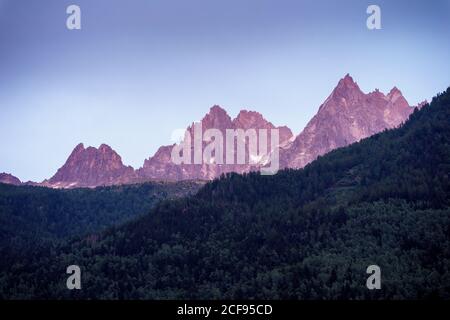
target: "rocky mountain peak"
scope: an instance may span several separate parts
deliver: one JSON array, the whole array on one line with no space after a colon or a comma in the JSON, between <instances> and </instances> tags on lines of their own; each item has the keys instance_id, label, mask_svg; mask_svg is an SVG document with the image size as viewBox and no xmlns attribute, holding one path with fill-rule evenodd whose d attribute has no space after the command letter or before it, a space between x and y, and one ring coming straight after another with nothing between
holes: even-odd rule
<instances>
[{"instance_id":1,"label":"rocky mountain peak","mask_svg":"<svg viewBox=\"0 0 450 320\"><path fill-rule=\"evenodd\" d=\"M4 173L0 173L0 183L16 185L20 185L21 183L21 181L16 177L11 174L2 172Z\"/></svg>"},{"instance_id":2,"label":"rocky mountain peak","mask_svg":"<svg viewBox=\"0 0 450 320\"><path fill-rule=\"evenodd\" d=\"M230 128L232 122L230 117L226 111L221 107L217 105L212 106L209 111L201 120L202 128L205 129L214 128L219 129L223 129Z\"/></svg>"},{"instance_id":3,"label":"rocky mountain peak","mask_svg":"<svg viewBox=\"0 0 450 320\"><path fill-rule=\"evenodd\" d=\"M266 120L260 113L253 111L241 110L235 119L233 119L233 123L236 128L248 129L253 128L274 128L273 124Z\"/></svg>"},{"instance_id":4,"label":"rocky mountain peak","mask_svg":"<svg viewBox=\"0 0 450 320\"><path fill-rule=\"evenodd\" d=\"M99 148L91 147L85 148L81 142L74 149L66 162L51 179L42 183L48 186L57 188L78 187L94 187L102 185L118 184L122 181L125 182L131 180L134 176L134 172L133 168L125 166L122 162L121 157L109 146L103 143Z\"/></svg>"},{"instance_id":5,"label":"rocky mountain peak","mask_svg":"<svg viewBox=\"0 0 450 320\"><path fill-rule=\"evenodd\" d=\"M101 144L98 149L100 151L104 153L114 152L114 151L109 145L105 144Z\"/></svg>"},{"instance_id":6,"label":"rocky mountain peak","mask_svg":"<svg viewBox=\"0 0 450 320\"><path fill-rule=\"evenodd\" d=\"M403 98L402 92L396 87L394 86L390 91L387 96L387 98L393 102L400 98Z\"/></svg>"},{"instance_id":7,"label":"rocky mountain peak","mask_svg":"<svg viewBox=\"0 0 450 320\"><path fill-rule=\"evenodd\" d=\"M323 109L330 111L333 113L339 112L339 108L344 107L344 108L352 104L356 101L360 100L364 97L364 93L362 92L357 84L348 73L344 78L340 79L338 83L330 95L325 101L319 109L319 111Z\"/></svg>"},{"instance_id":8,"label":"rocky mountain peak","mask_svg":"<svg viewBox=\"0 0 450 320\"><path fill-rule=\"evenodd\" d=\"M85 150L84 144L82 143L80 143L73 149L72 154L74 154L79 153Z\"/></svg>"},{"instance_id":9,"label":"rocky mountain peak","mask_svg":"<svg viewBox=\"0 0 450 320\"><path fill-rule=\"evenodd\" d=\"M335 89L336 90L360 90L358 85L357 84L349 74L346 74L344 78L340 79Z\"/></svg>"},{"instance_id":10,"label":"rocky mountain peak","mask_svg":"<svg viewBox=\"0 0 450 320\"><path fill-rule=\"evenodd\" d=\"M318 112L297 137L289 148L287 148L282 158L285 167L301 168L318 157L336 148L342 147L372 135L388 128L395 128L408 119L413 110L408 104L398 88L394 87L387 96L377 90L367 94L363 93L354 81L348 74L340 80L332 93L321 106Z\"/></svg>"}]
</instances>

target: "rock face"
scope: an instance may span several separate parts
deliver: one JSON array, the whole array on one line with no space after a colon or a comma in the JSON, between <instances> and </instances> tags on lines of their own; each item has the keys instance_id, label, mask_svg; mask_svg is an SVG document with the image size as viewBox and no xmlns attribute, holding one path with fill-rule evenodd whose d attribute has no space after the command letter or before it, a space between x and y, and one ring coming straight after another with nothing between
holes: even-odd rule
<instances>
[{"instance_id":1,"label":"rock face","mask_svg":"<svg viewBox=\"0 0 450 320\"><path fill-rule=\"evenodd\" d=\"M55 188L96 187L98 186L142 182L152 180L209 180L218 177L223 173L230 172L242 173L260 168L255 164L249 165L249 139L244 140L246 158L244 164L237 164L236 157L233 164L226 164L226 152L227 148L225 139L227 129L240 129L244 130L253 129L259 135L261 129L267 130L267 147L270 151L270 129L278 129L279 135L279 141L281 145L287 145L293 138L291 130L286 127L276 127L271 123L264 119L262 115L257 112L242 110L235 119L231 119L225 110L218 106L213 106L199 123L194 123L185 130L191 137L190 149L192 157L189 164L177 164L172 161L172 150L175 145L163 146L151 157L144 161L143 167L135 171L130 167L124 166L119 155L108 146L103 144L97 149L92 147L84 148L83 144L77 145L65 163L51 179L43 181L40 185ZM222 164L217 159L218 155L213 152L213 157L206 162L201 157L201 163L195 165L194 152L194 146L195 128L201 127L201 138L208 129L214 129L219 131L223 138L222 147L224 151ZM202 142L200 148L202 153L210 142ZM187 143L186 139L182 142Z\"/></svg>"},{"instance_id":2,"label":"rock face","mask_svg":"<svg viewBox=\"0 0 450 320\"><path fill-rule=\"evenodd\" d=\"M397 127L407 120L414 108L410 107L400 91L395 87L386 95L378 90L364 94L348 74L340 80L337 86L330 95L320 107L318 112L291 144L281 150L281 157L282 167L301 168L322 155L334 149L345 146L377 133L386 129Z\"/></svg>"},{"instance_id":3,"label":"rock face","mask_svg":"<svg viewBox=\"0 0 450 320\"><path fill-rule=\"evenodd\" d=\"M6 173L0 173L0 183L16 185L21 185L21 181L16 177L10 174Z\"/></svg>"},{"instance_id":4,"label":"rock face","mask_svg":"<svg viewBox=\"0 0 450 320\"><path fill-rule=\"evenodd\" d=\"M113 149L104 143L98 148L90 147L86 148L80 142L75 148L65 163L52 178L43 182L42 185L55 188L95 187L97 186L119 184L132 182L135 178L135 174L132 167L123 165L121 158Z\"/></svg>"},{"instance_id":5,"label":"rock face","mask_svg":"<svg viewBox=\"0 0 450 320\"><path fill-rule=\"evenodd\" d=\"M386 95L378 90L366 94L362 92L355 81L347 74L337 85L330 95L320 107L317 113L298 136L294 137L290 129L284 126L276 127L257 112L242 110L233 120L221 106L213 106L200 122L191 124L187 129L185 137L180 144L161 146L154 155L145 161L142 167L136 171L131 167L123 164L120 156L108 146L104 144L97 149L92 147L84 148L83 144L78 144L66 162L51 179L43 181L40 185L57 188L92 187L107 185L143 182L150 180L210 180L228 172L241 173L260 169L267 159L256 154L249 156L250 145L248 137L238 135L233 141L234 146L226 144L228 129L244 132L254 128L259 150L260 134L266 132L268 140L266 144L267 150L272 150L270 129L278 129L279 137L276 147L279 147L280 168L301 168L322 155L334 149L348 145L386 129L397 127L407 120L414 108L410 107L400 91L395 87ZM185 146L178 154L188 161L180 164L174 163L171 150ZM0 182L20 184L18 179L10 175L1 174ZM245 153L245 158L241 164L237 160L239 142ZM212 152L210 146L213 143L220 145L223 153ZM231 148L234 152L231 163L226 158ZM207 131L212 132L210 138L204 136ZM194 140L200 129L200 140ZM427 101L416 106L420 109ZM196 150L201 150L199 157ZM218 140L217 134L223 137Z\"/></svg>"},{"instance_id":6,"label":"rock face","mask_svg":"<svg viewBox=\"0 0 450 320\"><path fill-rule=\"evenodd\" d=\"M241 140L245 148L246 157L243 165L237 162L236 154L231 163L226 159L226 154L229 149L226 142L227 130L236 130L240 129L244 132L249 129L254 129L256 134L256 141L260 141L260 135L265 135L267 138L267 150L270 150L271 136L271 129L278 129L280 145L286 145L293 136L291 130L285 126L281 127L276 127L271 123L264 119L262 115L253 111L242 110L235 119L231 119L227 112L219 106L215 105L210 110L199 123L193 123L187 128L186 132L190 138L190 143L186 138L181 142L190 146L190 151L191 155L189 163L174 164L171 157L173 145L160 147L156 154L145 161L143 167L137 170L137 174L141 180L155 179L158 180L181 180L196 179L209 180L218 177L222 174L228 172L234 172L241 173L258 169L257 163L253 164L249 161L249 139ZM224 140L216 142L222 146L223 155L212 152L210 157L206 160L202 157L199 163L195 161L194 141L196 136L196 128L201 128L201 138L209 128L219 131ZM211 140L201 142L200 150L205 153L207 149L207 145L216 140L212 137ZM236 149L238 138L236 138Z\"/></svg>"}]
</instances>

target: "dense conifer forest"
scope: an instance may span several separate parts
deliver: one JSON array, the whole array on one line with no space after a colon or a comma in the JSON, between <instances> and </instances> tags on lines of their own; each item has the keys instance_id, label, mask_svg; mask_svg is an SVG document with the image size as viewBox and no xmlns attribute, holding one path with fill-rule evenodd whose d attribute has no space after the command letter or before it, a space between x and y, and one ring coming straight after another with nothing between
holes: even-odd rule
<instances>
[{"instance_id":1,"label":"dense conifer forest","mask_svg":"<svg viewBox=\"0 0 450 320\"><path fill-rule=\"evenodd\" d=\"M273 176L263 176L258 173L230 174L207 184L194 195L161 201L150 209L151 203L142 203L141 194L116 197L108 189L61 191L2 186L0 191L1 247L10 249L3 252L0 277L0 298L71 299L178 299L182 298L205 299L263 298L280 299L450 299L450 88L420 110L416 110L401 128L383 132L347 147L336 150L320 158L301 170L284 170ZM9 239L14 235L14 244L37 235L59 238L64 237L63 241L50 241L23 254L11 249ZM82 290L66 290L66 266L79 265L82 271ZM380 266L382 274L382 290L368 290L366 286L366 267L374 264ZM143 208L149 213L118 226L117 223L136 216ZM70 238L65 237L84 234L89 230L89 236ZM79 207L71 215L68 207ZM114 226L102 231L113 220Z\"/></svg>"},{"instance_id":2,"label":"dense conifer forest","mask_svg":"<svg viewBox=\"0 0 450 320\"><path fill-rule=\"evenodd\" d=\"M90 189L56 190L42 187L28 186L17 186L0 184L0 247L0 267L8 266L13 263L15 257L29 254L40 248L47 248L53 243L76 237L88 237L108 228L136 218L147 212L160 200L185 196L198 190L201 184L196 182L188 181L177 183L166 183L158 182L132 185L105 187Z\"/></svg>"}]
</instances>

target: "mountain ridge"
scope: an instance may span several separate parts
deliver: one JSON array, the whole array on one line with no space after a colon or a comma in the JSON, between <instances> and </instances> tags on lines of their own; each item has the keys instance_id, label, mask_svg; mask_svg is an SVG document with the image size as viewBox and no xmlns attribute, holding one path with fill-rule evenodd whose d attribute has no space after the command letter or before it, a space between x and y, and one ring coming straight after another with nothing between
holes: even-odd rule
<instances>
[{"instance_id":1,"label":"mountain ridge","mask_svg":"<svg viewBox=\"0 0 450 320\"><path fill-rule=\"evenodd\" d=\"M414 109L408 103L400 91L395 87L386 95L377 89L365 95L351 76L348 74L338 82L338 84L320 107L318 112L308 123L303 130L290 145L281 150L282 167L289 168L301 168L317 158L317 157L337 148L343 147L384 130L394 128L406 121Z\"/></svg>"},{"instance_id":2,"label":"mountain ridge","mask_svg":"<svg viewBox=\"0 0 450 320\"><path fill-rule=\"evenodd\" d=\"M297 136L286 126L275 126L259 112L243 109L233 118L219 105L212 106L199 122L192 122L185 131L193 138L195 125L200 125L203 132L209 129L217 129L224 136L227 129L238 130L255 129L258 134L264 130L278 129L280 139L278 147L281 168L301 168L325 153L350 144L387 129L394 128L406 121L414 109L408 103L399 89L394 86L386 95L377 89L365 94L348 73L340 80L313 117ZM99 148L86 147L81 143L76 146L64 165L51 178L39 183L27 183L29 184L57 188L92 187L163 180L169 181L190 180L211 180L229 172L241 173L259 170L265 158L257 158L260 163L251 163L248 153L249 149L248 141L244 141L246 154L245 164L219 162L215 156L208 162L197 164L193 161L189 164L176 164L171 161L171 153L176 144L160 146L152 156L144 160L140 168L135 169L122 163L121 157L112 148L105 144L100 145ZM208 144L202 142L202 153ZM227 153L227 146L223 143L223 150ZM423 102L417 106L419 108L427 102ZM191 144L191 154L194 149Z\"/></svg>"}]
</instances>

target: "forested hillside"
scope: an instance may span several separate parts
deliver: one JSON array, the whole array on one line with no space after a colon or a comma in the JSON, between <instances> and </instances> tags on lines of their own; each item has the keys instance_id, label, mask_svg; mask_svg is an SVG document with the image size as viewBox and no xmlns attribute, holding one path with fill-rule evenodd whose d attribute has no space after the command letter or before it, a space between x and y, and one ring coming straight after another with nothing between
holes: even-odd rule
<instances>
[{"instance_id":1,"label":"forested hillside","mask_svg":"<svg viewBox=\"0 0 450 320\"><path fill-rule=\"evenodd\" d=\"M386 131L345 148L336 150L320 158L301 170L284 170L273 176L262 176L257 173L242 175L232 174L207 184L194 196L159 203L144 217L98 234L95 238L74 240L55 246L45 254L39 253L30 255L27 261L14 264L0 276L0 298L111 298L126 299L207 298L367 299L450 298L450 88L419 111L415 111L408 122L398 129ZM82 290L68 291L65 286L66 267L72 264L80 265L82 272ZM366 287L366 267L373 264L379 265L382 271L382 289L370 291Z\"/></svg>"},{"instance_id":2,"label":"forested hillside","mask_svg":"<svg viewBox=\"0 0 450 320\"><path fill-rule=\"evenodd\" d=\"M2 256L0 267L7 266L17 258L28 254L40 248L47 248L53 242L62 240L77 236L88 236L142 215L148 212L152 206L163 199L181 197L197 191L201 184L187 181L179 183L162 183L158 182L133 185L87 189L57 190L42 187L22 186L0 184L0 256Z\"/></svg>"}]
</instances>

